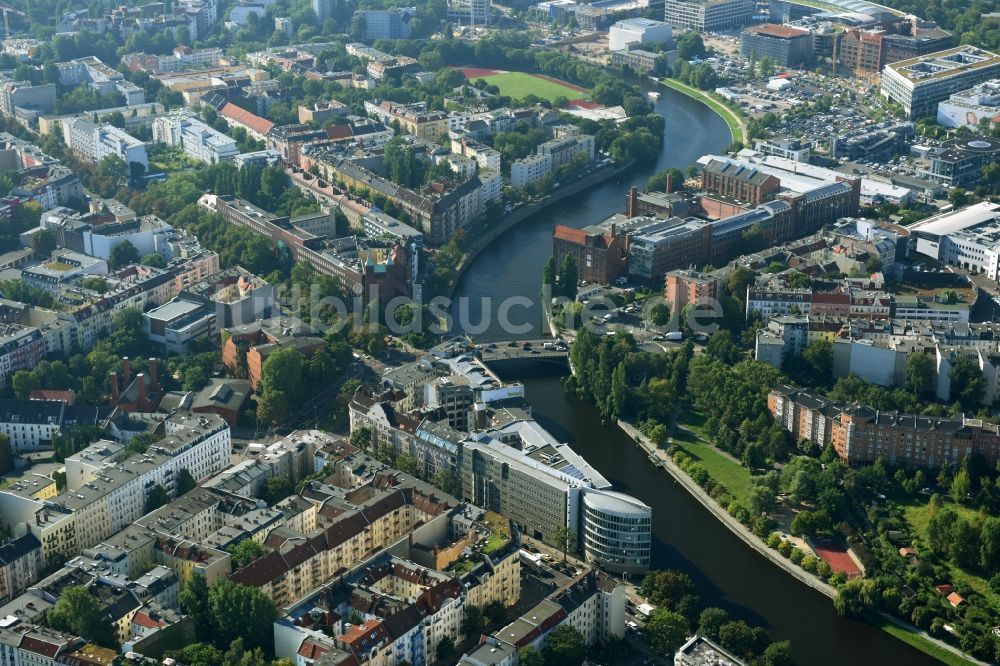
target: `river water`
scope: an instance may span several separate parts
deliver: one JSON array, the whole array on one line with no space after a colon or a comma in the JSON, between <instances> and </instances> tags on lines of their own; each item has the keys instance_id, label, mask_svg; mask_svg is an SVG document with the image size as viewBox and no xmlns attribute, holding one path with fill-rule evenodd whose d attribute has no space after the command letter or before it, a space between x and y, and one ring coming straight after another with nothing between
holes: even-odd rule
<instances>
[{"instance_id":1,"label":"river water","mask_svg":"<svg viewBox=\"0 0 1000 666\"><path fill-rule=\"evenodd\" d=\"M615 213L624 212L627 192L631 184L644 189L648 176L665 168L677 167L683 170L704 154L721 152L730 144L731 136L724 121L699 103L667 88L662 88L662 94L655 104L657 112L666 118L664 145L655 167L634 168L592 189L569 198L531 217L501 237L475 259L458 284L452 313L459 331L470 327L461 325L461 308L468 309L465 321L474 325L482 324L484 331L474 330L476 339L490 340L539 337L541 330L541 311L538 301L543 266L552 253L552 230L556 223L579 228L600 222ZM530 307L517 306L510 309L509 321L525 328L510 334L498 322L498 312L503 299L516 296L527 297L533 302Z\"/></svg>"},{"instance_id":2,"label":"river water","mask_svg":"<svg viewBox=\"0 0 1000 666\"><path fill-rule=\"evenodd\" d=\"M634 495L653 507L653 566L685 570L693 577L706 604L725 607L735 616L767 628L774 640L790 639L799 664L830 664L905 663L909 666L929 666L938 662L865 623L837 617L828 599L791 578L741 542L663 472L653 467L643 453L619 429L603 427L594 408L564 394L558 376L523 377L535 416L562 441L567 441L619 489ZM655 168L636 169L578 196L562 202L522 223L477 257L456 289L455 298L467 300L467 322L487 324L478 339L528 338L540 334L540 310L537 303L542 267L551 254L551 229L556 223L582 228L623 210L629 185L643 185L651 173L669 167L685 168L703 154L723 151L731 139L723 120L691 99L664 88L655 109L666 118L666 141ZM495 312L504 298L525 297L535 303L532 307L511 310L510 321L531 327L512 335L499 325Z\"/></svg>"}]
</instances>

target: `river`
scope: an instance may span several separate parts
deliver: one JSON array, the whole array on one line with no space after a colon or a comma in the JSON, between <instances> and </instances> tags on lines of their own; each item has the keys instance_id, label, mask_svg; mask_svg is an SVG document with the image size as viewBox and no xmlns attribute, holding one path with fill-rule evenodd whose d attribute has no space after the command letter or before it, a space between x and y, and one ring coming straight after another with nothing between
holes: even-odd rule
<instances>
[{"instance_id":1,"label":"river","mask_svg":"<svg viewBox=\"0 0 1000 666\"><path fill-rule=\"evenodd\" d=\"M655 167L635 168L589 191L563 201L529 218L496 241L475 259L461 279L455 291L453 313L458 331L469 327L461 325L460 308L467 307L466 323L483 324L484 332L475 334L477 339L490 340L538 337L541 332L541 312L537 296L540 290L542 268L552 253L552 229L557 223L579 228L600 222L615 213L624 212L627 192L631 184L643 188L649 176L665 168L676 167L684 170L704 154L723 151L730 144L731 136L725 122L715 114L692 99L661 86L662 95L655 103L656 111L666 118L664 145ZM534 301L530 307L515 307L510 310L510 322L526 327L513 334L504 331L498 320L497 313L503 300L515 296L526 297ZM484 314L489 318L487 327L483 319ZM485 298L491 299L484 309Z\"/></svg>"},{"instance_id":2,"label":"river","mask_svg":"<svg viewBox=\"0 0 1000 666\"><path fill-rule=\"evenodd\" d=\"M705 603L725 608L734 616L765 627L773 640L791 640L795 659L800 664L857 664L904 663L908 666L930 666L939 662L866 623L837 616L829 599L788 576L783 571L752 550L713 517L664 471L653 466L643 452L616 427L604 427L594 407L564 393L560 377L549 374L520 373L535 418L561 441L566 441L618 489L649 503L653 510L653 567L683 570L692 576Z\"/></svg>"},{"instance_id":3,"label":"river","mask_svg":"<svg viewBox=\"0 0 1000 666\"><path fill-rule=\"evenodd\" d=\"M532 403L535 416L563 441L567 441L619 489L634 495L653 507L653 566L681 569L692 575L706 604L724 607L734 615L766 628L774 640L790 639L799 664L903 663L909 666L928 666L939 662L863 622L837 617L828 599L794 580L751 550L660 470L654 468L643 454L619 429L602 427L596 409L565 395L557 376L525 377L528 400ZM723 151L730 141L728 129L720 118L695 101L663 87L655 109L666 118L665 144L655 168L635 169L571 200L564 201L522 223L477 257L455 290L456 304L466 299L469 322L481 323L485 310L491 319L478 339L526 338L540 334L540 310L537 303L542 267L551 254L551 229L556 223L582 228L623 210L629 185L643 186L650 174L668 167L685 168L703 154ZM531 328L514 334L504 331L494 316L501 300L523 296L535 302L531 308L512 309L511 320ZM482 308L487 297L492 307Z\"/></svg>"}]
</instances>

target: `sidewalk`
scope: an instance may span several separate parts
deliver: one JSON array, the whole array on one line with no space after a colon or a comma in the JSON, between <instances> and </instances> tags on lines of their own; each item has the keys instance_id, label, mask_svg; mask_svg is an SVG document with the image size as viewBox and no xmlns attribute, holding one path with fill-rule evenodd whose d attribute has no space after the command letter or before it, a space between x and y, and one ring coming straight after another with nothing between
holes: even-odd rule
<instances>
[{"instance_id":1,"label":"sidewalk","mask_svg":"<svg viewBox=\"0 0 1000 666\"><path fill-rule=\"evenodd\" d=\"M657 462L654 463L664 469L697 500L744 542L760 554L805 584L832 599L836 596L836 588L820 580L799 567L768 546L720 506L697 484L670 459L665 450L659 448L645 437L631 424L619 421L619 427Z\"/></svg>"}]
</instances>

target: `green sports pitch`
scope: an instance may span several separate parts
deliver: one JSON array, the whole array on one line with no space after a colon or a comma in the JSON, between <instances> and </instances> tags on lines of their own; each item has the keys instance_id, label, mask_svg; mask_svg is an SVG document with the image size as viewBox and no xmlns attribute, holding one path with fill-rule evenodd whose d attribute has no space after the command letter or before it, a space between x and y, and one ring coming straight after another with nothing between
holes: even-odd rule
<instances>
[{"instance_id":1,"label":"green sports pitch","mask_svg":"<svg viewBox=\"0 0 1000 666\"><path fill-rule=\"evenodd\" d=\"M535 96L553 101L560 97L564 97L571 100L585 98L587 93L569 86L521 72L506 72L483 77L486 82L499 88L501 94L516 99L522 99L529 95Z\"/></svg>"}]
</instances>

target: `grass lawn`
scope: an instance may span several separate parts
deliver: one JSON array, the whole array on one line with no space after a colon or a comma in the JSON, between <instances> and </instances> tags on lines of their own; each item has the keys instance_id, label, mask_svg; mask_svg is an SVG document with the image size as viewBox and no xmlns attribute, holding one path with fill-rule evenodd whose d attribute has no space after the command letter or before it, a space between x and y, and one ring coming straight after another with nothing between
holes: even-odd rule
<instances>
[{"instance_id":1,"label":"grass lawn","mask_svg":"<svg viewBox=\"0 0 1000 666\"><path fill-rule=\"evenodd\" d=\"M951 580L946 581L958 586L967 586L986 599L993 609L1000 612L1000 596L993 592L989 585L987 580L980 576L966 571L954 565L949 565ZM930 510L925 497L918 498L895 498L904 508L905 519L912 529L926 543L927 528L930 520ZM966 520L974 521L978 520L978 512L965 506L946 500L945 505Z\"/></svg>"},{"instance_id":2,"label":"grass lawn","mask_svg":"<svg viewBox=\"0 0 1000 666\"><path fill-rule=\"evenodd\" d=\"M678 424L687 430L678 429L673 438L673 442L694 458L698 460L712 478L725 486L730 493L738 500L745 500L749 491L751 475L750 471L720 452L701 437L701 425L706 417L696 412L686 411Z\"/></svg>"},{"instance_id":3,"label":"grass lawn","mask_svg":"<svg viewBox=\"0 0 1000 666\"><path fill-rule=\"evenodd\" d=\"M880 615L872 613L866 617L871 623L898 639L914 647L924 653L950 666L971 666L973 663L941 647L922 636L897 625Z\"/></svg>"},{"instance_id":4,"label":"grass lawn","mask_svg":"<svg viewBox=\"0 0 1000 666\"><path fill-rule=\"evenodd\" d=\"M521 72L508 72L484 77L484 80L490 84L495 85L500 89L501 94L517 99L522 99L530 94L553 101L559 97L565 97L570 100L584 98L588 93L579 91L571 87L562 85Z\"/></svg>"},{"instance_id":5,"label":"grass lawn","mask_svg":"<svg viewBox=\"0 0 1000 666\"><path fill-rule=\"evenodd\" d=\"M668 78L659 79L665 85L703 103L724 119L730 130L733 141L743 142L745 134L742 120L737 113L717 100L709 94L676 80Z\"/></svg>"}]
</instances>

